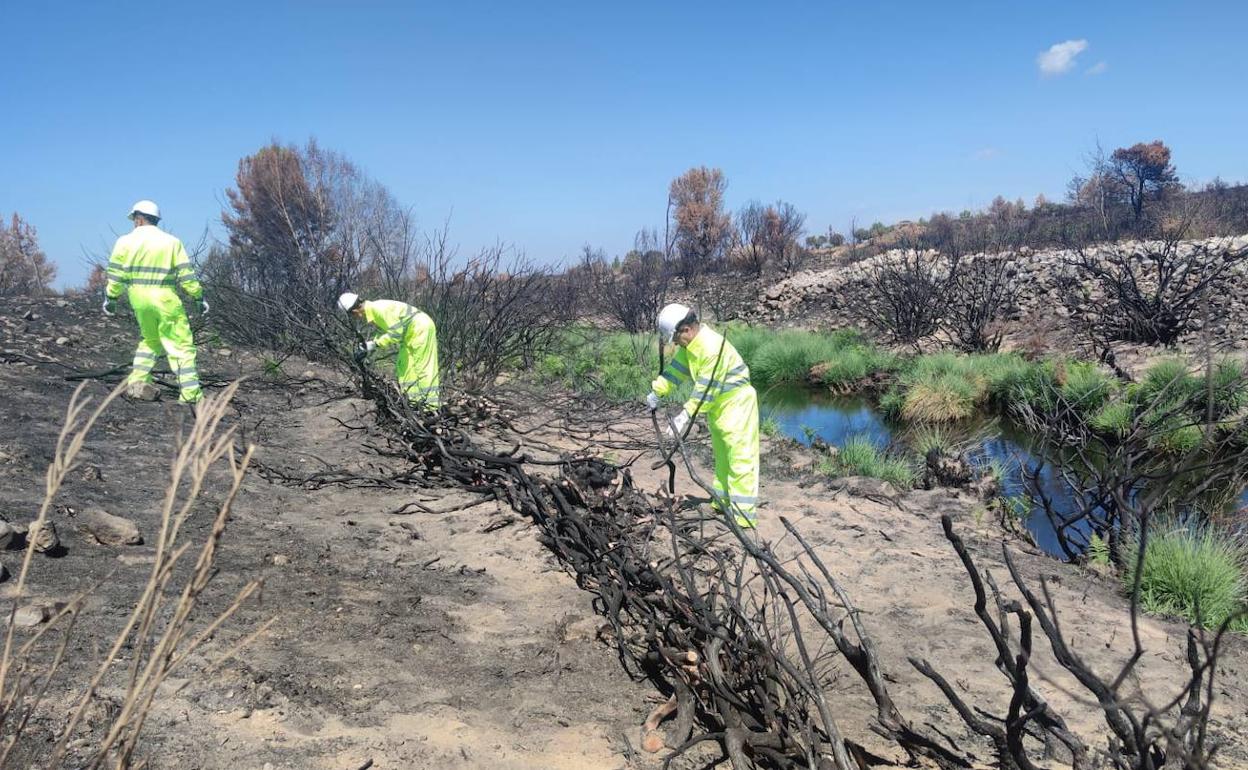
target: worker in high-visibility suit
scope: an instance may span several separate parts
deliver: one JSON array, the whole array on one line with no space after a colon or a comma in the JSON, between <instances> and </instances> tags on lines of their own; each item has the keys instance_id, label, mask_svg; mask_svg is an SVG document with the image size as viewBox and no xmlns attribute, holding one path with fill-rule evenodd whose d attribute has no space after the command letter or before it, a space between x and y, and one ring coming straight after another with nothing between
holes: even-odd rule
<instances>
[{"instance_id":1,"label":"worker in high-visibility suit","mask_svg":"<svg viewBox=\"0 0 1248 770\"><path fill-rule=\"evenodd\" d=\"M662 343L674 342L679 348L655 381L646 403L653 410L658 408L660 398L670 393L683 383L693 381L693 391L680 413L665 430L669 437L682 434L695 414L705 414L710 430L715 462L714 507L721 512L731 511L737 524L744 528L756 527L760 460L758 395L750 383L748 367L734 347L721 335L698 321L696 313L686 306L674 303L663 307L658 318L658 330Z\"/></svg>"},{"instance_id":2,"label":"worker in high-visibility suit","mask_svg":"<svg viewBox=\"0 0 1248 770\"><path fill-rule=\"evenodd\" d=\"M208 303L203 300L203 289L194 272L182 242L174 236L159 229L160 211L155 202L143 200L135 203L129 216L134 226L131 232L117 239L106 270L107 280L103 310L106 315L113 315L119 298L125 293L139 323L141 338L137 345L128 382L127 394L136 398L151 390L152 370L160 356L167 356L170 368L177 378L181 402L193 405L203 398L196 363L196 349L187 315L175 287L180 287L191 299L198 300L204 313L209 311Z\"/></svg>"},{"instance_id":3,"label":"worker in high-visibility suit","mask_svg":"<svg viewBox=\"0 0 1248 770\"><path fill-rule=\"evenodd\" d=\"M408 304L393 300L363 300L356 294L348 292L340 296L338 304L341 309L368 322L380 330L380 334L367 341L357 352L357 358L362 360L375 349L381 350L395 345L399 346L395 367L396 377L401 389L412 403L435 409L440 406L440 378L435 324L429 315Z\"/></svg>"}]
</instances>

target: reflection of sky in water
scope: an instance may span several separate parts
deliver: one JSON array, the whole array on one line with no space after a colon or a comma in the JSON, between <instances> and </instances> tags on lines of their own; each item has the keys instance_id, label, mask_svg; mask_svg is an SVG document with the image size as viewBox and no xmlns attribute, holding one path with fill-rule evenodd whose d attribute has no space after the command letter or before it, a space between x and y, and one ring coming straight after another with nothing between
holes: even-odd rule
<instances>
[{"instance_id":1,"label":"reflection of sky in water","mask_svg":"<svg viewBox=\"0 0 1248 770\"><path fill-rule=\"evenodd\" d=\"M868 399L859 397L845 398L813 393L801 386L780 386L762 393L762 418L774 419L783 434L808 445L806 427L831 445L839 446L852 436L867 436L877 447L886 448L893 443L895 431L874 408ZM975 462L997 461L1004 467L1003 494L1008 497L1028 498L1024 469L1034 467L1039 459L1023 434L998 428L989 431L987 437L980 438L981 448L972 458ZM1047 463L1040 473L1039 484L1060 515L1074 511L1076 499L1060 474ZM1065 558L1058 544L1056 533L1043 510L1038 505L1026 515L1024 523L1042 549L1059 558ZM1248 490L1240 498L1240 506L1248 506ZM1086 536L1089 530L1085 523L1076 527Z\"/></svg>"}]
</instances>

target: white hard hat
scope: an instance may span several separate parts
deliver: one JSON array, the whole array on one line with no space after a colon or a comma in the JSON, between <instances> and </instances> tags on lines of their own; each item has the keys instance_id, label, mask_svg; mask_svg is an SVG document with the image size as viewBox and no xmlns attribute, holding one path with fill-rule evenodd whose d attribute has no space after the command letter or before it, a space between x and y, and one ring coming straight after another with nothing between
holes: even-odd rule
<instances>
[{"instance_id":1,"label":"white hard hat","mask_svg":"<svg viewBox=\"0 0 1248 770\"><path fill-rule=\"evenodd\" d=\"M659 335L662 341L666 343L673 340L678 324L686 318L692 311L688 306L677 303L672 303L663 307L659 313L657 323Z\"/></svg>"},{"instance_id":2,"label":"white hard hat","mask_svg":"<svg viewBox=\"0 0 1248 770\"><path fill-rule=\"evenodd\" d=\"M356 305L359 301L359 297L357 294L349 292L344 292L338 299L338 307L345 312L350 312Z\"/></svg>"},{"instance_id":3,"label":"white hard hat","mask_svg":"<svg viewBox=\"0 0 1248 770\"><path fill-rule=\"evenodd\" d=\"M141 214L154 219L160 219L160 213L159 208L155 202L148 200L140 200L133 205L129 216L131 217L135 214Z\"/></svg>"}]
</instances>

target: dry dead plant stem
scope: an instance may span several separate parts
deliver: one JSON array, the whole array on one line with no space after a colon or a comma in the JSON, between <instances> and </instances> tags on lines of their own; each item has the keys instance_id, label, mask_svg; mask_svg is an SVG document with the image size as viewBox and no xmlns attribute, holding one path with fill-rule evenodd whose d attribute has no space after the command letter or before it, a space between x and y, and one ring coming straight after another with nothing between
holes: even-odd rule
<instances>
[{"instance_id":1,"label":"dry dead plant stem","mask_svg":"<svg viewBox=\"0 0 1248 770\"><path fill-rule=\"evenodd\" d=\"M68 746L106 675L128 644L133 652L120 707L113 713L105 734L92 744L89 757L74 766L95 770L106 766L120 770L133 767L141 733L162 681L205 644L262 587L259 579L246 583L227 608L202 627L191 619L214 574L220 542L255 448L237 450L233 428L223 428L222 421L239 385L233 382L221 394L204 400L187 435L180 435L161 509L161 520L154 565L142 592L95 674L75 698L76 704L49 756L47 767L61 767L67 758ZM0 754L0 768L4 768L31 716L36 712L64 659L78 614L98 585L89 588L62 609L26 643L14 650L15 613L26 586L35 540L31 536L26 549L0 663L0 723L9 735ZM89 412L90 401L79 387L72 396L47 476L44 499L31 531L45 523L54 498L74 464L87 434L105 408L121 391L121 385ZM224 460L231 482L188 574L179 581L176 568L196 544L182 539L183 526L192 514L211 470ZM38 645L55 627L63 633L51 660L44 663L34 655ZM216 665L226 660L271 625L272 620L231 647Z\"/></svg>"},{"instance_id":2,"label":"dry dead plant stem","mask_svg":"<svg viewBox=\"0 0 1248 770\"><path fill-rule=\"evenodd\" d=\"M92 399L84 394L85 383L77 388L71 397L62 429L59 434L54 454L45 476L45 491L36 520L29 526L27 542L8 618L3 652L0 656L0 726L5 726L8 737L0 754L0 767L4 766L17 743L28 721L40 704L55 673L63 660L74 621L86 595L81 595L60 610L34 637L15 652L14 647L16 614L25 592L36 539L33 534L45 525L53 502L67 476L74 467L87 435L104 410L122 391L123 385L114 389L92 410L88 410ZM53 629L58 628L67 616L71 619L54 659L44 668L42 684L32 693L32 684L25 675L32 665L30 655L37 642ZM16 726L11 722L17 716Z\"/></svg>"}]
</instances>

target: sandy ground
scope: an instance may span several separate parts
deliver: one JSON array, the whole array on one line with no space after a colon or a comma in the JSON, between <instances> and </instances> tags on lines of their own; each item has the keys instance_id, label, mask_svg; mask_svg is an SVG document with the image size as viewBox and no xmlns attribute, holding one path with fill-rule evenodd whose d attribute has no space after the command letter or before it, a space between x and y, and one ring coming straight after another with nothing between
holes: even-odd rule
<instances>
[{"instance_id":1,"label":"sandy ground","mask_svg":"<svg viewBox=\"0 0 1248 770\"><path fill-rule=\"evenodd\" d=\"M455 490L302 488L251 474L234 509L208 609L220 609L249 578L266 577L262 600L250 604L167 687L146 729L145 756L154 768L389 768L654 768L657 759L636 752L639 725L658 698L648 684L629 681L609 645L595 637L601 622L586 595L537 542L533 528L492 503L446 514L388 514L414 499L443 511L469 499ZM1008 582L999 549L1006 541L1029 580L1048 577L1069 638L1098 671L1108 672L1129 652L1128 606L1110 579L1054 561L1003 535L971 498L947 491L915 492L893 501L857 493L872 485L830 482L797 470L810 459L786 442L767 442L760 535L784 555L797 545L782 537L781 514L796 522L863 610L899 707L915 724L933 723L957 741L976 745L935 688L906 662L907 655L928 659L976 705L1001 714L1009 698L987 635L973 614L969 582L940 530L939 515L951 513L981 566ZM148 546L104 547L77 531L73 512L96 506L133 519L145 533L153 529L176 427L186 416L168 399L158 403L116 403L88 442L83 466L62 494L55 519L66 545L62 557L36 559L30 585L36 597L59 599L100 580L48 714L35 721L25 760L34 767L47 736L55 733L74 680L88 673L145 578L151 552ZM64 375L127 360L134 337L130 319L101 320L90 305L12 302L0 318L0 418L7 427L0 446L0 518L31 519L72 384ZM250 355L204 346L200 372L226 378L249 373L230 416L265 466L303 475L330 466L362 470L385 469L388 461L368 450L365 432L348 430L342 423L369 425L366 403L346 395L331 373L289 361L281 377L258 376L263 367ZM1222 767L1248 767L1248 644L1234 638L1217 682L1216 734L1227 742ZM1185 626L1151 617L1140 624L1147 650L1134 691L1155 700L1169 698L1182 675ZM1091 743L1102 744L1105 728L1042 643L1037 645L1038 688ZM897 755L869 729L874 708L852 670L833 666L828 683L843 732L885 757ZM602 424L572 438L549 430L536 435L570 448L592 444L621 457L648 428L636 418L602 413ZM275 625L213 676L203 675L207 663L255 626L276 616ZM191 523L191 536L201 537L221 488L212 488ZM663 481L645 456L633 466L642 487L654 490ZM106 680L104 708L117 693L119 672ZM531 425L549 418L535 398ZM0 557L14 571L19 553L11 550Z\"/></svg>"}]
</instances>

